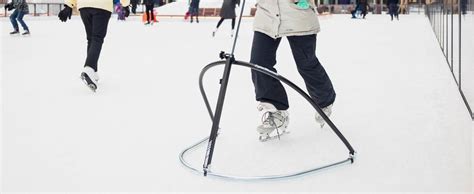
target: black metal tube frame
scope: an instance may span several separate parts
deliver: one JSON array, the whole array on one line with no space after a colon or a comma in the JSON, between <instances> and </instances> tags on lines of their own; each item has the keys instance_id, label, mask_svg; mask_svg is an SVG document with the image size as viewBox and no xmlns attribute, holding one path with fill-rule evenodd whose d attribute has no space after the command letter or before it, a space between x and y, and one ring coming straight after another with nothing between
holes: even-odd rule
<instances>
[{"instance_id":1,"label":"black metal tube frame","mask_svg":"<svg viewBox=\"0 0 474 194\"><path fill-rule=\"evenodd\" d=\"M354 163L356 152L332 121L328 118L317 104L309 95L296 85L284 77L263 67L249 63L234 60L228 55L226 60L216 61L204 67L201 72L199 78L199 88L210 117L213 123L213 127L220 128L216 123L216 118L219 123L222 111L222 105L217 104L216 108L221 108L221 110L219 114L213 112L205 91L203 83L203 79L206 72L211 68L221 65L225 65L225 67L235 65L249 68L269 76L280 81L296 91L298 93L312 105L314 109L318 112L339 138L344 144L349 151L349 158L330 164L302 171L286 174L275 175L251 176L225 175L227 174L215 173L210 171L210 159L213 155L212 149L215 144L218 131L213 134L211 129L211 135L181 152L180 156L180 160L182 164L195 172L202 173L206 176L210 175L222 178L225 178L241 180L255 180L274 179L294 177L346 163ZM205 161L202 171L193 167L185 161L184 156L188 151L209 140L206 152ZM221 79L221 92L223 86L227 86L229 76L224 73L224 77L228 77L226 83L224 83L225 79ZM220 93L219 98L224 98ZM217 101L223 103L223 99ZM224 72L230 69L225 68Z\"/></svg>"}]
</instances>

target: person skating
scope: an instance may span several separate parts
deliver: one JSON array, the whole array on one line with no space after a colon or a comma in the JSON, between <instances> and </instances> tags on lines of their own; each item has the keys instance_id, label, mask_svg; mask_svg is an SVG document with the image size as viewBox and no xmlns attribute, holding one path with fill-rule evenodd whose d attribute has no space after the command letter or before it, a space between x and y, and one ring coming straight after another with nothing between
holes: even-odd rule
<instances>
[{"instance_id":1,"label":"person skating","mask_svg":"<svg viewBox=\"0 0 474 194\"><path fill-rule=\"evenodd\" d=\"M139 0L130 0L131 8L131 12L134 14L136 14L137 5L139 4Z\"/></svg>"},{"instance_id":2,"label":"person skating","mask_svg":"<svg viewBox=\"0 0 474 194\"><path fill-rule=\"evenodd\" d=\"M113 10L113 0L65 0L64 9L59 12L58 16L61 21L64 22L71 18L73 8L78 8L81 19L84 25L87 39L87 53L83 71L81 73L81 78L88 87L95 92L97 88L97 84L99 80L98 71L98 63L104 39L107 33L108 24ZM119 0L124 5L129 5L129 0Z\"/></svg>"},{"instance_id":3,"label":"person skating","mask_svg":"<svg viewBox=\"0 0 474 194\"><path fill-rule=\"evenodd\" d=\"M189 9L190 23L193 23L193 17L195 16L196 18L196 22L199 23L199 6L200 0L192 0L190 4Z\"/></svg>"},{"instance_id":4,"label":"person skating","mask_svg":"<svg viewBox=\"0 0 474 194\"><path fill-rule=\"evenodd\" d=\"M391 17L391 21L393 21L395 15L395 17L398 21L399 19L399 12L398 14L399 9L398 4L399 4L399 0L387 0L387 5L389 9L389 13Z\"/></svg>"},{"instance_id":5,"label":"person skating","mask_svg":"<svg viewBox=\"0 0 474 194\"><path fill-rule=\"evenodd\" d=\"M114 3L116 14L117 12L118 18L116 19L124 21L126 20L124 19L128 17L130 13L130 9L129 8L130 4L123 4L118 0L114 0Z\"/></svg>"},{"instance_id":6,"label":"person skating","mask_svg":"<svg viewBox=\"0 0 474 194\"><path fill-rule=\"evenodd\" d=\"M145 3L145 11L147 23L146 21L145 25L152 24L153 21L154 23L155 17L154 12L155 0L144 0L143 3L144 5Z\"/></svg>"},{"instance_id":7,"label":"person skating","mask_svg":"<svg viewBox=\"0 0 474 194\"><path fill-rule=\"evenodd\" d=\"M287 37L298 70L304 81L309 94L317 103L326 115L330 116L332 112L332 104L334 103L336 95L331 81L325 70L315 55L317 34L321 30L316 12L314 1L310 1L308 9L298 6L298 1L289 1L259 0L254 21L254 34L251 52L251 57L250 62L275 72L278 72L274 67L276 64L276 52L283 37ZM289 123L289 115L288 110L289 106L288 99L286 92L280 81L259 72L252 70L252 79L255 89L256 99L259 103L257 109L262 112L262 123L256 127L261 141L270 140L275 129L280 134L284 134ZM325 123L322 117L316 112L315 119L322 127Z\"/></svg>"},{"instance_id":8,"label":"person skating","mask_svg":"<svg viewBox=\"0 0 474 194\"><path fill-rule=\"evenodd\" d=\"M240 5L240 0L224 0L220 11L220 17L221 17L215 29L212 33L213 38L222 23L225 19L231 19L232 21L231 26L232 28L231 35L232 38L235 25L235 21L236 16L235 9L237 5Z\"/></svg>"},{"instance_id":9,"label":"person skating","mask_svg":"<svg viewBox=\"0 0 474 194\"><path fill-rule=\"evenodd\" d=\"M367 14L367 11L369 6L367 0L356 0L356 8L351 12L353 20L355 17L356 19L356 15L359 11L360 13L360 15L361 13L363 17L362 17L364 20Z\"/></svg>"},{"instance_id":10,"label":"person skating","mask_svg":"<svg viewBox=\"0 0 474 194\"><path fill-rule=\"evenodd\" d=\"M29 13L29 10L28 5L25 0L14 0L9 3L3 7L9 11L15 9L13 13L10 16L10 20L12 25L14 29L15 30L9 33L12 35L17 35L20 33L18 23L19 22L23 28L24 32L23 31L22 35L30 35L30 33L29 29L27 25L23 20L24 16L25 15Z\"/></svg>"}]
</instances>

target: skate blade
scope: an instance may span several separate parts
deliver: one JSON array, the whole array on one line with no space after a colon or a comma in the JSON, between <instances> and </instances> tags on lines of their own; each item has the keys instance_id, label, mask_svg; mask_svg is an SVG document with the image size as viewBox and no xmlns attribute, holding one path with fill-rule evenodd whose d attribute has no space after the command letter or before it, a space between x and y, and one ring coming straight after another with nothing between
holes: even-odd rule
<instances>
[{"instance_id":1,"label":"skate blade","mask_svg":"<svg viewBox=\"0 0 474 194\"><path fill-rule=\"evenodd\" d=\"M81 79L88 87L90 89L95 93L97 89L96 83L95 85L87 74L83 72L82 74L81 72Z\"/></svg>"},{"instance_id":2,"label":"skate blade","mask_svg":"<svg viewBox=\"0 0 474 194\"><path fill-rule=\"evenodd\" d=\"M285 135L291 133L288 131L284 131L282 132L278 135L272 135L272 136L268 134L261 134L259 137L259 141L264 142L270 141L271 140L278 139Z\"/></svg>"}]
</instances>

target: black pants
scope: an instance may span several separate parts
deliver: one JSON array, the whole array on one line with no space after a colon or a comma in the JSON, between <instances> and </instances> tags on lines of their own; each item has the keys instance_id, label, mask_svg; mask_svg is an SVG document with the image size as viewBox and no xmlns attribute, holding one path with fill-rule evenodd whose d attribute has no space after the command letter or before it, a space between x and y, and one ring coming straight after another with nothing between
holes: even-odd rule
<instances>
[{"instance_id":1,"label":"black pants","mask_svg":"<svg viewBox=\"0 0 474 194\"><path fill-rule=\"evenodd\" d=\"M107 33L107 29L110 17L111 17L111 12L106 11L101 9L91 8L82 8L78 11L80 11L81 18L84 24L87 36L87 57L85 62L85 66L88 66L92 68L96 71L98 70L98 65L97 65L101 50L104 39Z\"/></svg>"},{"instance_id":2,"label":"black pants","mask_svg":"<svg viewBox=\"0 0 474 194\"><path fill-rule=\"evenodd\" d=\"M367 10L366 5L361 5L360 4L356 5L356 7L352 12L351 10L352 18L356 18L356 15L355 15L358 10L360 10L363 17L364 19L367 14Z\"/></svg>"},{"instance_id":3,"label":"black pants","mask_svg":"<svg viewBox=\"0 0 474 194\"><path fill-rule=\"evenodd\" d=\"M133 14L136 14L137 4L137 2L131 2L131 5L132 9L131 10Z\"/></svg>"},{"instance_id":4,"label":"black pants","mask_svg":"<svg viewBox=\"0 0 474 194\"><path fill-rule=\"evenodd\" d=\"M219 28L222 23L225 19L226 18L222 18L222 16L218 23L216 27L217 28ZM233 18L232 17L232 21L231 26L233 30L235 26L235 20L237 19Z\"/></svg>"},{"instance_id":5,"label":"black pants","mask_svg":"<svg viewBox=\"0 0 474 194\"><path fill-rule=\"evenodd\" d=\"M288 39L297 68L304 81L309 94L317 103L322 108L334 103L336 95L331 81L315 54L316 44L316 35L296 36L289 36ZM289 108L288 100L286 92L283 86L278 80L266 75L252 70L252 79L255 87L256 97L257 101L272 103L278 110L285 110ZM252 46L251 57L251 63L264 67L272 71L277 72L274 67L276 63L276 51L282 38L274 39L260 32L255 32Z\"/></svg>"},{"instance_id":6,"label":"black pants","mask_svg":"<svg viewBox=\"0 0 474 194\"><path fill-rule=\"evenodd\" d=\"M147 21L149 22L154 21L154 15L153 11L154 5L146 5L146 11ZM151 13L151 18L150 16Z\"/></svg>"},{"instance_id":7,"label":"black pants","mask_svg":"<svg viewBox=\"0 0 474 194\"><path fill-rule=\"evenodd\" d=\"M396 4L389 4L389 13L391 17L392 21L393 19L394 15L397 19L398 17L398 5Z\"/></svg>"}]
</instances>

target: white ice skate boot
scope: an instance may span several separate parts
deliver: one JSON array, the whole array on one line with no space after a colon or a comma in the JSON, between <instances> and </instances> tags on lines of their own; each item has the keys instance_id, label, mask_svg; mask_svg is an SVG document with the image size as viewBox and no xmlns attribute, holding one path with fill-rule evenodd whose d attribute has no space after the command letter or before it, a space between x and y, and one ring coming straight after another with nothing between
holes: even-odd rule
<instances>
[{"instance_id":1,"label":"white ice skate boot","mask_svg":"<svg viewBox=\"0 0 474 194\"><path fill-rule=\"evenodd\" d=\"M94 92L96 91L97 87L97 83L99 79L99 77L98 75L91 67L87 66L85 67L84 67L83 71L81 74L81 78L86 85Z\"/></svg>"},{"instance_id":2,"label":"white ice skate boot","mask_svg":"<svg viewBox=\"0 0 474 194\"><path fill-rule=\"evenodd\" d=\"M265 141L274 139L288 133L286 130L288 126L289 122L289 115L288 111L284 110L277 110L274 105L264 102L260 102L257 109L262 112L263 110L262 120L262 124L257 127L257 131L260 135L259 140L263 142ZM276 134L271 135L274 130L276 130Z\"/></svg>"},{"instance_id":3,"label":"white ice skate boot","mask_svg":"<svg viewBox=\"0 0 474 194\"><path fill-rule=\"evenodd\" d=\"M319 123L321 128L323 128L326 122L324 120L321 115L317 112L316 111L315 118L316 122L318 122ZM322 108L322 110L326 115L329 118L332 113L332 108L333 104L330 105L326 107Z\"/></svg>"}]
</instances>

